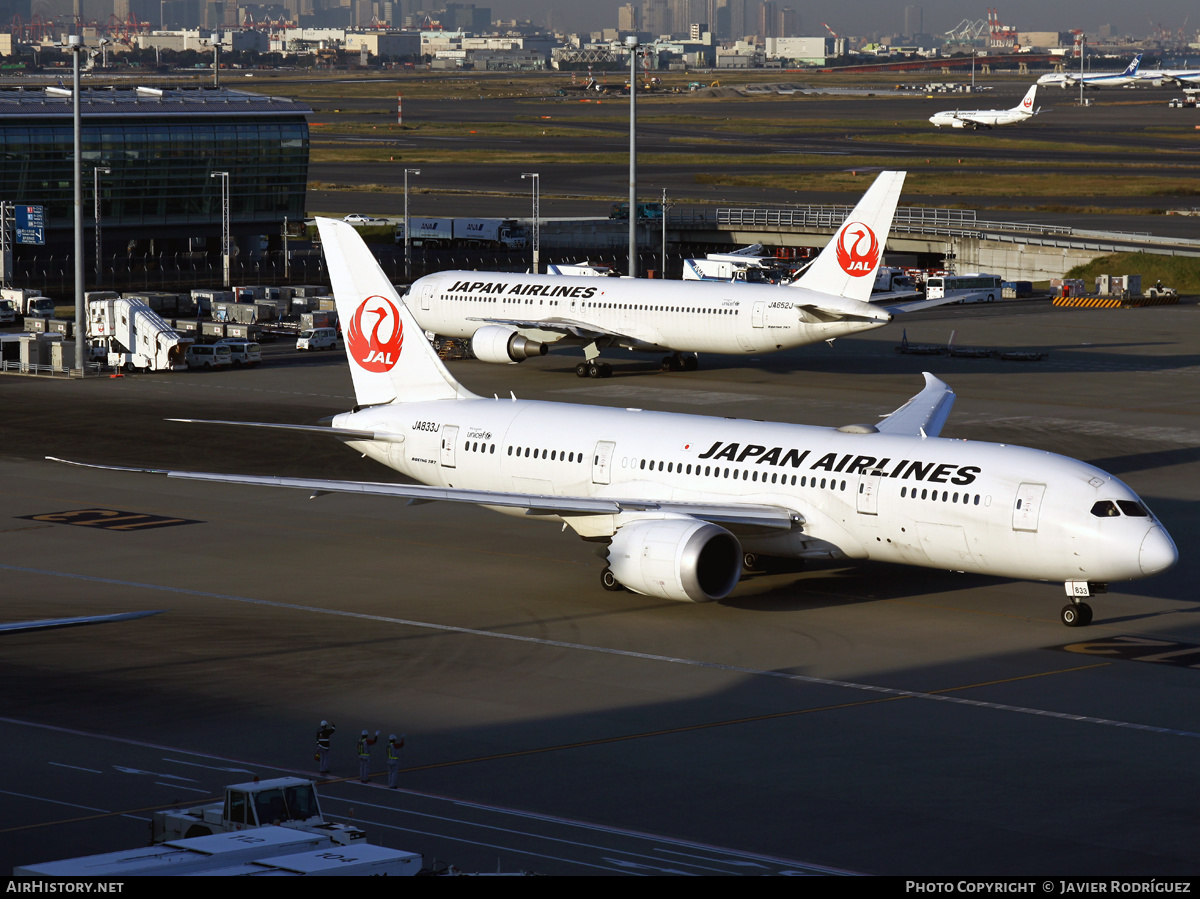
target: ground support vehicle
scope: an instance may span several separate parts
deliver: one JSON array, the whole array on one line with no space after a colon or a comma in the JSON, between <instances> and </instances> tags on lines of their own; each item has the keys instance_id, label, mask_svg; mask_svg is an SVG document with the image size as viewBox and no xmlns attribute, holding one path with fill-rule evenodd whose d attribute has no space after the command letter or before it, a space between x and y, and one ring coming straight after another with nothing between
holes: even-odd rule
<instances>
[{"instance_id":1,"label":"ground support vehicle","mask_svg":"<svg viewBox=\"0 0 1200 899\"><path fill-rule=\"evenodd\" d=\"M127 370L164 371L179 371L187 368L186 353L193 339L179 336L172 327L146 304L138 300L126 298L111 298L89 301L87 312L87 337L93 348L93 354L105 353L110 366Z\"/></svg>"},{"instance_id":2,"label":"ground support vehicle","mask_svg":"<svg viewBox=\"0 0 1200 899\"><path fill-rule=\"evenodd\" d=\"M256 828L272 825L325 835L338 845L347 845L365 839L365 832L356 826L328 822L322 816L315 785L312 781L294 776L236 784L225 787L224 801L181 809L171 809L156 812L151 822L152 843Z\"/></svg>"},{"instance_id":3,"label":"ground support vehicle","mask_svg":"<svg viewBox=\"0 0 1200 899\"><path fill-rule=\"evenodd\" d=\"M463 246L502 249L524 249L528 243L524 226L512 219L458 218L410 218L411 242L413 246ZM401 224L396 227L395 236L397 245L404 243L404 228Z\"/></svg>"}]
</instances>

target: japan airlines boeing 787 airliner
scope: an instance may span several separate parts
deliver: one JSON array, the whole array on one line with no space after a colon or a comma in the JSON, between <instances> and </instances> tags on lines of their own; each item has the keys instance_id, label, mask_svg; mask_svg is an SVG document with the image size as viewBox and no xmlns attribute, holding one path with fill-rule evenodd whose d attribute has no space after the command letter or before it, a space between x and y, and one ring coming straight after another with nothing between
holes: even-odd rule
<instances>
[{"instance_id":1,"label":"japan airlines boeing 787 airliner","mask_svg":"<svg viewBox=\"0 0 1200 899\"><path fill-rule=\"evenodd\" d=\"M603 585L674 600L699 602L723 599L737 587L746 553L798 558L866 559L1063 583L1070 598L1060 617L1069 627L1089 623L1092 611L1083 600L1104 583L1150 576L1173 566L1178 553L1166 530L1128 486L1089 464L1031 448L938 438L955 396L946 384L927 373L925 389L879 423L830 428L548 402L476 397L460 385L438 359L410 312L350 224L318 219L345 341L358 406L332 418L332 427L225 422L325 433L420 483L416 485L142 469L175 478L349 493L480 504L511 515L567 525L583 538L607 547Z\"/></svg>"}]
</instances>

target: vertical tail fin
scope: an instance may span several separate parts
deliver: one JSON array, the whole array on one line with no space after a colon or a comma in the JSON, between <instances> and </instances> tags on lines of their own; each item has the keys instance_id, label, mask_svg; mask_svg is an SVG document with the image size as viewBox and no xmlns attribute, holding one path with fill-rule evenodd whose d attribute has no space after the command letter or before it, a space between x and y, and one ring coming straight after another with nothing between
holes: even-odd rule
<instances>
[{"instance_id":1,"label":"vertical tail fin","mask_svg":"<svg viewBox=\"0 0 1200 899\"><path fill-rule=\"evenodd\" d=\"M1021 102L1011 111L1024 113L1030 115L1034 115L1034 109L1033 104L1038 85L1035 83L1027 92Z\"/></svg>"},{"instance_id":2,"label":"vertical tail fin","mask_svg":"<svg viewBox=\"0 0 1200 899\"><path fill-rule=\"evenodd\" d=\"M368 248L351 225L330 219L318 218L317 223L333 291L358 405L362 406L396 402L465 398L473 396L458 384L442 364L417 323Z\"/></svg>"},{"instance_id":3,"label":"vertical tail fin","mask_svg":"<svg viewBox=\"0 0 1200 899\"><path fill-rule=\"evenodd\" d=\"M1135 75L1139 69L1143 54L1139 53L1133 59L1123 74L1128 75Z\"/></svg>"},{"instance_id":4,"label":"vertical tail fin","mask_svg":"<svg viewBox=\"0 0 1200 899\"><path fill-rule=\"evenodd\" d=\"M886 171L881 173L843 223L831 241L794 285L815 291L865 302L869 300L906 173Z\"/></svg>"}]
</instances>

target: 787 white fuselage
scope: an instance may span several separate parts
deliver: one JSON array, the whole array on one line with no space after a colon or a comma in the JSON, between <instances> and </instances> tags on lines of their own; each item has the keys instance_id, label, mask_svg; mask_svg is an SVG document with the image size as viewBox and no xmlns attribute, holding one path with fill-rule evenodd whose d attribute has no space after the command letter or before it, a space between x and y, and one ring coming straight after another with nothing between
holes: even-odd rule
<instances>
[{"instance_id":1,"label":"787 white fuselage","mask_svg":"<svg viewBox=\"0 0 1200 899\"><path fill-rule=\"evenodd\" d=\"M349 442L355 449L427 485L567 498L571 496L625 499L624 508L602 515L496 506L501 511L566 521L584 537L611 538L628 521L648 518L629 498L700 505L734 503L794 510L794 520L788 528L732 524L744 549L770 555L867 559L1040 580L1105 582L1141 578L1174 564L1176 551L1165 531L1123 482L1086 463L1029 448L938 438L917 438L785 424L541 402L475 399L383 406L336 416L334 427L401 435L402 442ZM1137 515L1093 513L1097 503L1123 504ZM672 518L669 509L651 517Z\"/></svg>"}]
</instances>

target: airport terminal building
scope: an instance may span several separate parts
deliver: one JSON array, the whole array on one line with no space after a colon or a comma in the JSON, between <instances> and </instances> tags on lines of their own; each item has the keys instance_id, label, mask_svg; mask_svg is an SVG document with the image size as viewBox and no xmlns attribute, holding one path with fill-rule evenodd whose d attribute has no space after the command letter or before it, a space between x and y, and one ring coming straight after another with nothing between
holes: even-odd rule
<instances>
[{"instance_id":1,"label":"airport terminal building","mask_svg":"<svg viewBox=\"0 0 1200 899\"><path fill-rule=\"evenodd\" d=\"M152 244L155 253L194 251L219 244L222 224L222 179L213 173L229 172L230 233L239 246L280 235L284 222L303 220L309 154L308 107L295 101L234 90L191 87L96 87L81 91L85 245L92 265L95 186L98 182L105 257L135 245L142 253ZM18 254L70 251L73 225L73 164L72 91L64 87L0 89L0 202L44 207L46 247L18 247Z\"/></svg>"}]
</instances>

